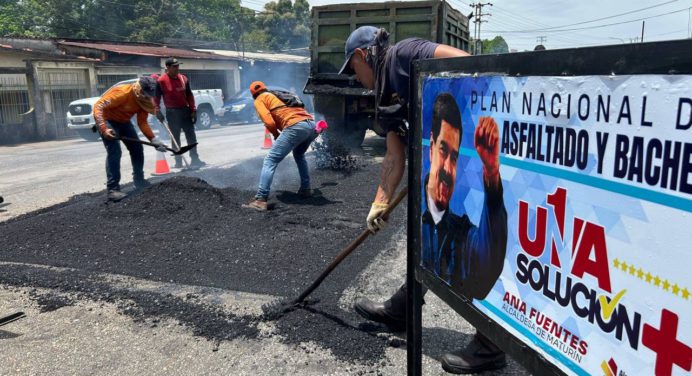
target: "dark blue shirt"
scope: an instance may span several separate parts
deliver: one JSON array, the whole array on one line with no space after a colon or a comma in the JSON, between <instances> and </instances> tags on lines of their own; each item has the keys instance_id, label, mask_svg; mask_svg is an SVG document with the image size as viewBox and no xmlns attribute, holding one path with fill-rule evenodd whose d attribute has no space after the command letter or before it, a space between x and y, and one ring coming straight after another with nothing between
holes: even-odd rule
<instances>
[{"instance_id":1,"label":"dark blue shirt","mask_svg":"<svg viewBox=\"0 0 692 376\"><path fill-rule=\"evenodd\" d=\"M439 44L418 38L409 38L400 41L390 48L387 54L385 62L387 66L387 85L384 91L383 96L387 102L393 93L397 93L399 97L409 103L409 92L410 78L409 73L413 62L417 60L433 58L435 50Z\"/></svg>"}]
</instances>

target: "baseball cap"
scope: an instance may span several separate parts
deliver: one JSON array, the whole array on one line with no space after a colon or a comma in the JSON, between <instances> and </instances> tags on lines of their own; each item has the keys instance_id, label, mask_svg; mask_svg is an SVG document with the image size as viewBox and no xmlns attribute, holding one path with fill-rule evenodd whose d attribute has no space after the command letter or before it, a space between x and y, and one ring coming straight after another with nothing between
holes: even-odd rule
<instances>
[{"instance_id":1,"label":"baseball cap","mask_svg":"<svg viewBox=\"0 0 692 376\"><path fill-rule=\"evenodd\" d=\"M149 76L143 76L139 78L139 83L143 93L148 96L150 97L154 97L156 93L156 90L157 82L153 77Z\"/></svg>"},{"instance_id":2,"label":"baseball cap","mask_svg":"<svg viewBox=\"0 0 692 376\"><path fill-rule=\"evenodd\" d=\"M263 82L259 81L255 81L251 83L249 87L251 94L253 97L262 91L263 91L267 90L266 86Z\"/></svg>"},{"instance_id":3,"label":"baseball cap","mask_svg":"<svg viewBox=\"0 0 692 376\"><path fill-rule=\"evenodd\" d=\"M349 61L356 49L360 48L361 49L371 46L375 41L376 35L379 29L373 26L361 26L353 31L348 38L345 45L345 61L338 74L352 74L353 72L349 65Z\"/></svg>"},{"instance_id":4,"label":"baseball cap","mask_svg":"<svg viewBox=\"0 0 692 376\"><path fill-rule=\"evenodd\" d=\"M165 61L165 65L166 67L173 66L177 66L181 64L176 58L172 57L170 57Z\"/></svg>"}]
</instances>

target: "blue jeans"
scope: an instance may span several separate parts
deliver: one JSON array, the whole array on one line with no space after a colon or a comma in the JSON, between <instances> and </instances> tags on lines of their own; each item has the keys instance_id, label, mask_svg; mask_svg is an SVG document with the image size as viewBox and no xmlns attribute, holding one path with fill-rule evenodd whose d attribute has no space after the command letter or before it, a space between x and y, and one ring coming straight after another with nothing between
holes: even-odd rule
<instances>
[{"instance_id":1,"label":"blue jeans","mask_svg":"<svg viewBox=\"0 0 692 376\"><path fill-rule=\"evenodd\" d=\"M121 177L120 168L120 161L122 153L119 140L110 140L102 139L107 152L106 164L107 186L107 190L120 190L120 181ZM144 181L143 164L144 166L144 154L142 144L122 140L129 152L133 170L133 179L135 184ZM138 138L137 134L134 127L131 122L123 123L115 122L109 120L108 122L111 127L116 133L120 137Z\"/></svg>"},{"instance_id":2,"label":"blue jeans","mask_svg":"<svg viewBox=\"0 0 692 376\"><path fill-rule=\"evenodd\" d=\"M305 120L284 129L265 158L263 164L258 191L257 190L256 199L266 200L269 196L272 181L277 165L292 151L300 176L301 182L300 189L310 189L309 167L305 158L305 153L312 142L317 136L313 120Z\"/></svg>"}]
</instances>

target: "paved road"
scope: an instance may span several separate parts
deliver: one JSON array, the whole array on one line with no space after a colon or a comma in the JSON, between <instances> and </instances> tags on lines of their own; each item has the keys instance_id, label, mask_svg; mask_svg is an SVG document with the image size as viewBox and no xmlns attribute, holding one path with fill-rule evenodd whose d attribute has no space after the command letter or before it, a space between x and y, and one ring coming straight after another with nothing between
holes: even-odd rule
<instances>
[{"instance_id":1,"label":"paved road","mask_svg":"<svg viewBox=\"0 0 692 376\"><path fill-rule=\"evenodd\" d=\"M0 146L0 193L10 205L0 212L0 221L41 208L60 203L77 194L105 190L105 151L101 141L93 142L77 139L67 140L24 144L16 146ZM266 152L261 149L265 129L260 124L252 124L216 128L198 132L200 158L214 167L227 167L245 159L263 156ZM123 184L132 182L131 167L127 151L123 146L122 170ZM145 146L145 174L149 175L154 169L156 158L156 152L153 148ZM168 162L172 168L173 160L169 155Z\"/></svg>"},{"instance_id":2,"label":"paved road","mask_svg":"<svg viewBox=\"0 0 692 376\"><path fill-rule=\"evenodd\" d=\"M105 272L81 277L85 271L66 265L60 257L30 262L7 261L0 253L0 269L7 283L0 283L0 316L22 309L29 317L0 329L0 375L51 374L98 375L193 375L216 374L252 375L350 375L373 374L400 375L405 373L406 350L401 345L401 336L367 326L351 309L355 297L366 296L379 300L388 297L399 285L405 272L406 239L404 227L391 225L387 233L391 238L377 243L384 244L366 268L348 269L348 262L336 272L347 276L348 285L328 292L326 283L321 294L336 302L340 310L334 316L313 314L307 322L260 322L251 328L257 331L250 339L237 338L216 342L200 337L194 323L169 315L161 317L152 314L138 320L128 310L158 312L158 305L180 307L180 317L193 318L210 313L196 310L202 303L211 304L231 316L258 315L263 304L274 300L278 294L234 290L132 275ZM0 217L0 221L68 200L75 194L101 191L104 187L104 150L100 143L70 140L0 148L0 192L12 203ZM214 129L199 133L201 157L210 164L209 168L183 174L202 178L217 187L234 187L248 192L256 185L261 158L267 152L260 149L264 130L258 124ZM437 360L445 352L465 344L471 339L474 329L433 295L428 293L424 310L424 373L435 375L444 375ZM279 166L274 184L288 190L297 184L295 167L291 160ZM379 345L377 354L345 355L339 351L354 347L344 340L361 339L364 349ZM366 156L376 163L382 152L381 140L370 139L364 148ZM527 373L513 361L506 368L494 375L522 375ZM313 338L301 335L305 325L322 325L323 333ZM114 303L106 297L114 291L133 300L130 304ZM334 198L350 195L330 183L324 189ZM80 281L101 285L91 295L79 290ZM145 170L153 171L155 153L149 148ZM363 191L370 197L370 184L363 184ZM129 175L128 162L124 160L124 176ZM319 258L316 263L325 265L331 260ZM230 227L237 218L227 217ZM336 333L351 334L341 339ZM6 243L0 230L0 244ZM50 224L50 214L43 217ZM46 248L60 245L46 244ZM233 274L222 278L233 279ZM64 250L74 254L77 250Z\"/></svg>"}]
</instances>

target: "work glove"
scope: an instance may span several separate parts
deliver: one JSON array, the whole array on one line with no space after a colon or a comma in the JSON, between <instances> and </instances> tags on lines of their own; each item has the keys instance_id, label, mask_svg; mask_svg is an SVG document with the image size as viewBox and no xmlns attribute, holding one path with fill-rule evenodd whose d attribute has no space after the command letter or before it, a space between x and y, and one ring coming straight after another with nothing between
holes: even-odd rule
<instances>
[{"instance_id":1,"label":"work glove","mask_svg":"<svg viewBox=\"0 0 692 376\"><path fill-rule=\"evenodd\" d=\"M166 152L167 150L165 145L161 140L156 137L154 137L151 141L151 143L155 145L157 151L162 152Z\"/></svg>"},{"instance_id":2,"label":"work glove","mask_svg":"<svg viewBox=\"0 0 692 376\"><path fill-rule=\"evenodd\" d=\"M155 115L159 122L163 123L165 120L165 118L161 111L157 111Z\"/></svg>"},{"instance_id":3,"label":"work glove","mask_svg":"<svg viewBox=\"0 0 692 376\"><path fill-rule=\"evenodd\" d=\"M191 120L192 124L195 124L197 120L197 113L196 111L192 111L191 114Z\"/></svg>"},{"instance_id":4,"label":"work glove","mask_svg":"<svg viewBox=\"0 0 692 376\"><path fill-rule=\"evenodd\" d=\"M387 218L383 218L382 215L388 208L389 204L384 203L374 202L372 205L369 213L366 220L368 229L374 234L380 230L384 229L387 223Z\"/></svg>"}]
</instances>

